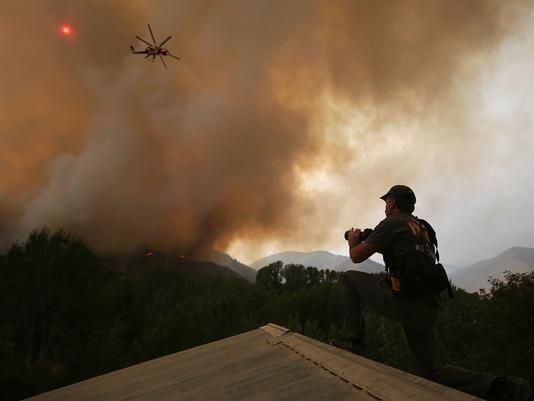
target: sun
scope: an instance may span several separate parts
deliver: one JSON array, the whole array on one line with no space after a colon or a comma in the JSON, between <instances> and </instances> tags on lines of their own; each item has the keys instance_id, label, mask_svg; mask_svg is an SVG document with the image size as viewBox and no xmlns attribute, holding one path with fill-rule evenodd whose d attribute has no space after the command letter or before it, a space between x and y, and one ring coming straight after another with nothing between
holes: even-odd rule
<instances>
[{"instance_id":1,"label":"sun","mask_svg":"<svg viewBox=\"0 0 534 401\"><path fill-rule=\"evenodd\" d=\"M73 31L74 33L72 26L68 24L61 24L59 28L59 32L64 36L68 36L66 37L73 35Z\"/></svg>"}]
</instances>

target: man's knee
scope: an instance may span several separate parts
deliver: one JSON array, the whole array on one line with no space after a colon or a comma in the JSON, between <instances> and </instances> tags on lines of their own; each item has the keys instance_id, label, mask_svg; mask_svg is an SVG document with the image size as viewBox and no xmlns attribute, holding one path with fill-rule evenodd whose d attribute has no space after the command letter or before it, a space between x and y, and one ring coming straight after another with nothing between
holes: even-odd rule
<instances>
[{"instance_id":1,"label":"man's knee","mask_svg":"<svg viewBox=\"0 0 534 401\"><path fill-rule=\"evenodd\" d=\"M352 270L348 270L341 274L340 279L340 283L347 286L352 286L363 283L367 282L371 276L370 274L364 272Z\"/></svg>"},{"instance_id":2,"label":"man's knee","mask_svg":"<svg viewBox=\"0 0 534 401\"><path fill-rule=\"evenodd\" d=\"M369 274L364 272L358 271L350 270L341 274L339 281L342 288L343 289L358 293L358 294L366 289L367 287L374 286L373 281L373 277Z\"/></svg>"}]
</instances>

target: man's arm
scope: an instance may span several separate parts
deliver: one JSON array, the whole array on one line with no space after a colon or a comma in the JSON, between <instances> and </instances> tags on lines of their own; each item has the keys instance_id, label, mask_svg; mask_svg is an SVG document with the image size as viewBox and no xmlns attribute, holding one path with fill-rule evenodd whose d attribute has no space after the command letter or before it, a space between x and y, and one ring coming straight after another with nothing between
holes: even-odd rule
<instances>
[{"instance_id":1,"label":"man's arm","mask_svg":"<svg viewBox=\"0 0 534 401\"><path fill-rule=\"evenodd\" d=\"M348 237L349 253L352 262L356 263L360 263L366 260L376 252L375 248L369 244L361 241L361 230L357 229L351 228L348 233Z\"/></svg>"},{"instance_id":2,"label":"man's arm","mask_svg":"<svg viewBox=\"0 0 534 401\"><path fill-rule=\"evenodd\" d=\"M349 252L352 262L356 263L360 263L366 260L376 252L374 248L369 244L365 242L361 242L360 244L350 248L350 252Z\"/></svg>"}]
</instances>

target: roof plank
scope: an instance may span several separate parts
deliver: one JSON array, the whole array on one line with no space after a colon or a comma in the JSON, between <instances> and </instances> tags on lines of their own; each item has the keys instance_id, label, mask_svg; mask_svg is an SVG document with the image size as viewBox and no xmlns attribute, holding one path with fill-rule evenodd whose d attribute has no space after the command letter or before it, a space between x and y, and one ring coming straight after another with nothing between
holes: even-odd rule
<instances>
[{"instance_id":1,"label":"roof plank","mask_svg":"<svg viewBox=\"0 0 534 401\"><path fill-rule=\"evenodd\" d=\"M329 399L367 401L388 400L467 401L476 398L335 348L273 324L269 324L258 329L142 363L30 398L35 401L62 401L141 400L145 401L168 400L199 400L206 399L239 401L244 400L305 400L309 401Z\"/></svg>"}]
</instances>

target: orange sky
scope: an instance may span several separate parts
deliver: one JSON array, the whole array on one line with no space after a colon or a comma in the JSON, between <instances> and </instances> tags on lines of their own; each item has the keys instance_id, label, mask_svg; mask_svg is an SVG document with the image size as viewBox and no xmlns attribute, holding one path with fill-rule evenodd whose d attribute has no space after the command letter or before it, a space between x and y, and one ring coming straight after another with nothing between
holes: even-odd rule
<instances>
[{"instance_id":1,"label":"orange sky","mask_svg":"<svg viewBox=\"0 0 534 401\"><path fill-rule=\"evenodd\" d=\"M384 1L168 1L20 2L8 0L0 19L0 43L5 55L0 78L0 244L3 248L41 225L73 231L101 251L124 251L140 246L175 248L191 253L207 246L229 251L249 263L273 250L342 249L341 233L352 224L375 225L382 216L383 205L375 200L391 185L402 182L414 187L426 216L434 217L449 233L447 239L457 258L467 258L467 250L453 247L455 226L444 216L457 211L439 195L460 193L474 184L484 187L484 176L496 154L487 136L489 127L480 124L484 88L503 46L525 28L529 1L474 0L467 2L412 0L394 2ZM169 70L127 53L130 44L143 48L135 36L149 37L145 23L151 23L158 40L174 35L165 45L183 61L168 60ZM515 143L524 139L532 126L524 122L513 125ZM72 25L74 34L66 38L58 32L64 22Z\"/></svg>"}]
</instances>

